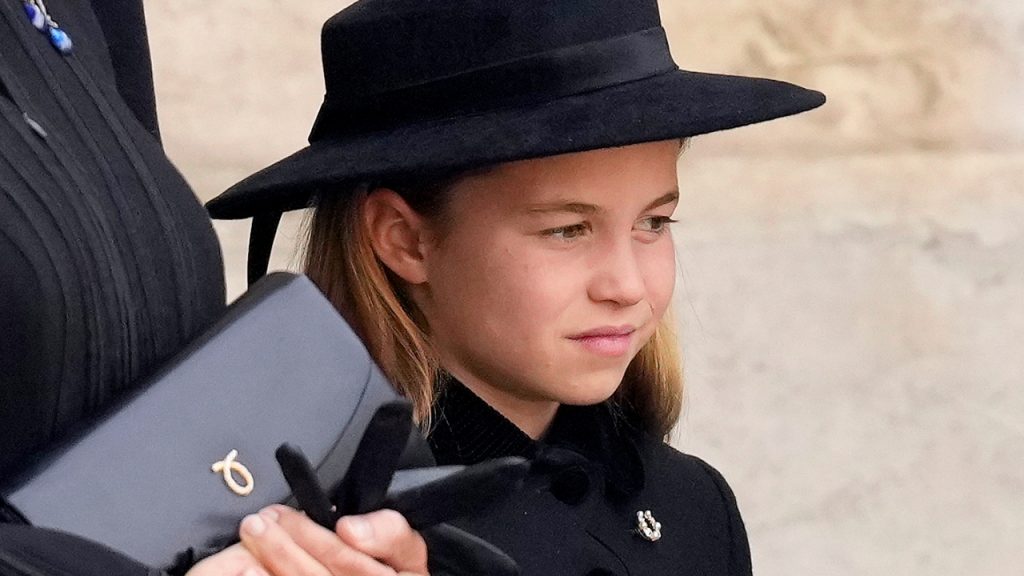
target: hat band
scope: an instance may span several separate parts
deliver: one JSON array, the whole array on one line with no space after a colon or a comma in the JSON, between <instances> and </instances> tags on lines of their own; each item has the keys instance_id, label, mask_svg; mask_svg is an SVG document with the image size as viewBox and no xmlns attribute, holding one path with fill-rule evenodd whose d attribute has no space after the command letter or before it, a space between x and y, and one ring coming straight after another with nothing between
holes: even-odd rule
<instances>
[{"instance_id":1,"label":"hat band","mask_svg":"<svg viewBox=\"0 0 1024 576\"><path fill-rule=\"evenodd\" d=\"M474 114L504 108L542 104L552 100L639 80L678 69L671 56L664 30L659 26L621 36L552 50L415 85L373 94L361 94L354 100L351 93L326 97L309 138L310 143L320 140L394 128L408 124Z\"/></svg>"}]
</instances>

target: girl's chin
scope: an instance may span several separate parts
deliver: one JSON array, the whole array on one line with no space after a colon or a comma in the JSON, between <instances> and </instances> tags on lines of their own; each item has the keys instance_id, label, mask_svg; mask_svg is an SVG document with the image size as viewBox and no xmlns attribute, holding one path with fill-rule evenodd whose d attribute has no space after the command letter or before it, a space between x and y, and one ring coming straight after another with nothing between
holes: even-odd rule
<instances>
[{"instance_id":1,"label":"girl's chin","mask_svg":"<svg viewBox=\"0 0 1024 576\"><path fill-rule=\"evenodd\" d=\"M587 377L581 377L570 387L564 391L559 401L563 404L584 406L601 403L610 398L616 391L621 383L625 371L618 371L612 374L597 374Z\"/></svg>"}]
</instances>

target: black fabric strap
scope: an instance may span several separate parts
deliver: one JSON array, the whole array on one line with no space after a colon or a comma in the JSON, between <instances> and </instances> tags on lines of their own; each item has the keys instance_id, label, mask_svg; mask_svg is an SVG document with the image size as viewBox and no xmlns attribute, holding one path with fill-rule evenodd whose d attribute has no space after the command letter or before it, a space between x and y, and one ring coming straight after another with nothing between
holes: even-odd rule
<instances>
[{"instance_id":1,"label":"black fabric strap","mask_svg":"<svg viewBox=\"0 0 1024 576\"><path fill-rule=\"evenodd\" d=\"M247 261L247 280L249 287L266 274L268 267L273 244L282 214L280 212L259 214L253 217L250 230Z\"/></svg>"},{"instance_id":2,"label":"black fabric strap","mask_svg":"<svg viewBox=\"0 0 1024 576\"><path fill-rule=\"evenodd\" d=\"M560 48L411 86L399 87L375 94L367 94L354 91L327 95L309 138L310 142L342 135L387 129L415 122L469 114L509 107L535 104L646 78L678 69L671 57L663 27L654 27L618 37Z\"/></svg>"}]
</instances>

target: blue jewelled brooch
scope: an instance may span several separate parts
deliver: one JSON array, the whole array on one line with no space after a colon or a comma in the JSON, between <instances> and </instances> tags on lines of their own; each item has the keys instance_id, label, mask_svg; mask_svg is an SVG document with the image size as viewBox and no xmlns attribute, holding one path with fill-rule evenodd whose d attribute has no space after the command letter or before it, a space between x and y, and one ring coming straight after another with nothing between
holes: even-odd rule
<instances>
[{"instance_id":1,"label":"blue jewelled brooch","mask_svg":"<svg viewBox=\"0 0 1024 576\"><path fill-rule=\"evenodd\" d=\"M42 0L25 0L23 4L25 12L31 24L38 30L47 35L50 44L62 54L66 55L70 54L73 48L73 44L69 35L50 17Z\"/></svg>"}]
</instances>

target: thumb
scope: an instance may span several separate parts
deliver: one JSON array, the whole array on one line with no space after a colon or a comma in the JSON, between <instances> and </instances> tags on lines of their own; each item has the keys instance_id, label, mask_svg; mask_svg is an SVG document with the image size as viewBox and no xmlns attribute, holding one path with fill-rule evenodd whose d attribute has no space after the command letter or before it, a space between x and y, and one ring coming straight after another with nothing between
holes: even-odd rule
<instances>
[{"instance_id":1,"label":"thumb","mask_svg":"<svg viewBox=\"0 0 1024 576\"><path fill-rule=\"evenodd\" d=\"M422 575L427 573L427 546L421 535L410 527L405 518L394 510L380 510L363 515L343 517L336 525L336 533L348 545L388 565L397 572L407 571Z\"/></svg>"}]
</instances>

